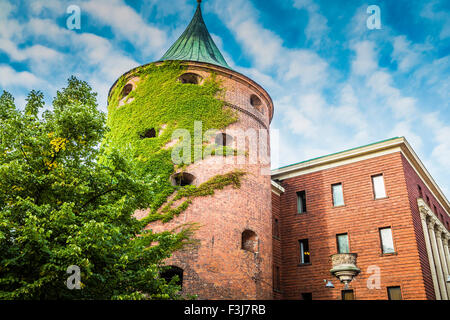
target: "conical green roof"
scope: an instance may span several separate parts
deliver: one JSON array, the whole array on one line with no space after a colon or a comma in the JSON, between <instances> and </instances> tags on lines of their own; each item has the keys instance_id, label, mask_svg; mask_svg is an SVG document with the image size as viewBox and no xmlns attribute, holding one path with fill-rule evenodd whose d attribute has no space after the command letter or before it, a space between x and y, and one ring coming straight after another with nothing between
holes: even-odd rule
<instances>
[{"instance_id":1,"label":"conical green roof","mask_svg":"<svg viewBox=\"0 0 450 320\"><path fill-rule=\"evenodd\" d=\"M203 19L201 10L200 1L199 1L195 15L185 31L163 56L160 60L162 61L169 60L182 60L204 62L221 66L230 69L224 58L210 35Z\"/></svg>"}]
</instances>

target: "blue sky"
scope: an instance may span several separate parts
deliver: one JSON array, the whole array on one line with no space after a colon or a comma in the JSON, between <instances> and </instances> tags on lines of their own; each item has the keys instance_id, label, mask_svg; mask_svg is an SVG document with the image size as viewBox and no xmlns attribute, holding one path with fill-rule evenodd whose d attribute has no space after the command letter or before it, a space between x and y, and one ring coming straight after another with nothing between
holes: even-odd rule
<instances>
[{"instance_id":1,"label":"blue sky","mask_svg":"<svg viewBox=\"0 0 450 320\"><path fill-rule=\"evenodd\" d=\"M275 110L272 128L279 130L279 161L273 166L280 166L397 136L405 136L446 195L450 195L450 1L438 0L421 1L401 0L374 1L344 0L337 1L301 0L205 0L202 5L205 20L214 39L232 68L252 78L265 87L274 100ZM120 75L136 66L158 60L183 31L192 17L197 2L193 0L144 0L140 1L112 0L69 1L61 0L0 0L0 90L7 90L15 96L18 105L22 107L29 89L40 89L46 96L49 106L57 90L63 87L72 74L88 82L99 94L99 104L105 112L108 89ZM69 30L66 26L68 5L78 5L81 9L81 30ZM381 30L369 30L366 25L368 5L378 5L381 10Z\"/></svg>"}]
</instances>

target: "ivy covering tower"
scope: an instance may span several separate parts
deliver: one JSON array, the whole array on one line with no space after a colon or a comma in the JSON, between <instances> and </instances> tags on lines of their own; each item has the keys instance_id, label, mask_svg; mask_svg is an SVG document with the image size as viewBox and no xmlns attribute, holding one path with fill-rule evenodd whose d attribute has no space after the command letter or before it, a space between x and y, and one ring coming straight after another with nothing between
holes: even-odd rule
<instances>
[{"instance_id":1,"label":"ivy covering tower","mask_svg":"<svg viewBox=\"0 0 450 320\"><path fill-rule=\"evenodd\" d=\"M172 266L172 275L178 274L184 294L196 294L201 298L214 299L271 298L272 290L271 199L271 185L269 172L270 162L249 162L249 156L253 151L249 145L238 145L236 136L227 134L232 130L246 134L251 130L256 133L257 145L262 141L268 145L268 131L273 112L272 100L263 88L250 79L230 68L212 39L203 20L200 0L191 23L180 37L160 60L131 70L120 77L110 90L108 104L108 124L111 130L108 134L107 143L132 154L144 174L152 176L155 180L152 206L146 210L137 212L135 217L148 224L147 228L155 231L172 230L183 226L188 223L195 223L199 226L195 234L196 244L176 253L166 264ZM181 158L182 162L174 160L174 155Z\"/></svg>"}]
</instances>

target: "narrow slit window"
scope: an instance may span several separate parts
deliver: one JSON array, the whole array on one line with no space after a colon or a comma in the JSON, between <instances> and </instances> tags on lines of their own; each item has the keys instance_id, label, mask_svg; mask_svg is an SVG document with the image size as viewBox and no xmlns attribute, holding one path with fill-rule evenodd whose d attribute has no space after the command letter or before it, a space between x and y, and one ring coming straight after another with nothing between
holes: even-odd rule
<instances>
[{"instance_id":1,"label":"narrow slit window","mask_svg":"<svg viewBox=\"0 0 450 320\"><path fill-rule=\"evenodd\" d=\"M372 176L372 180L374 195L375 199L385 198L386 197L386 193L385 188L384 179L382 174L378 175Z\"/></svg>"},{"instance_id":2,"label":"narrow slit window","mask_svg":"<svg viewBox=\"0 0 450 320\"><path fill-rule=\"evenodd\" d=\"M308 239L301 239L303 240L299 240L300 258L300 264L306 264L310 263L310 255Z\"/></svg>"},{"instance_id":3,"label":"narrow slit window","mask_svg":"<svg viewBox=\"0 0 450 320\"><path fill-rule=\"evenodd\" d=\"M306 213L307 208L306 205L306 192L304 191L301 191L297 192L297 213Z\"/></svg>"},{"instance_id":4,"label":"narrow slit window","mask_svg":"<svg viewBox=\"0 0 450 320\"><path fill-rule=\"evenodd\" d=\"M278 266L276 266L274 272L274 289L278 291L280 291L280 267Z\"/></svg>"},{"instance_id":5,"label":"narrow slit window","mask_svg":"<svg viewBox=\"0 0 450 320\"><path fill-rule=\"evenodd\" d=\"M279 238L280 234L279 229L279 223L278 219L275 218L274 221L274 237Z\"/></svg>"},{"instance_id":6,"label":"narrow slit window","mask_svg":"<svg viewBox=\"0 0 450 320\"><path fill-rule=\"evenodd\" d=\"M418 187L419 197L423 199L423 194L422 189L420 185L418 185Z\"/></svg>"},{"instance_id":7,"label":"narrow slit window","mask_svg":"<svg viewBox=\"0 0 450 320\"><path fill-rule=\"evenodd\" d=\"M334 184L333 183L332 188L333 206L340 206L344 205L343 190L342 183L337 183L339 184Z\"/></svg>"}]
</instances>

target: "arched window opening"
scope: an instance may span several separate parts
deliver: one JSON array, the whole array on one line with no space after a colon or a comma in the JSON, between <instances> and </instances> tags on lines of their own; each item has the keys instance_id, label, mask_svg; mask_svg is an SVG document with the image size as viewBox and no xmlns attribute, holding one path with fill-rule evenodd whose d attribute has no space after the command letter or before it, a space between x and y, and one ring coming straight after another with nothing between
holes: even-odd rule
<instances>
[{"instance_id":1,"label":"arched window opening","mask_svg":"<svg viewBox=\"0 0 450 320\"><path fill-rule=\"evenodd\" d=\"M194 73L186 73L182 75L177 79L182 83L185 84L193 84L197 85L201 83L202 79L202 77Z\"/></svg>"},{"instance_id":2,"label":"arched window opening","mask_svg":"<svg viewBox=\"0 0 450 320\"><path fill-rule=\"evenodd\" d=\"M140 134L140 137L141 139L152 138L156 137L156 130L153 128L151 128L144 131L144 132Z\"/></svg>"},{"instance_id":3,"label":"arched window opening","mask_svg":"<svg viewBox=\"0 0 450 320\"><path fill-rule=\"evenodd\" d=\"M122 91L122 98L123 98L129 95L129 94L133 89L133 85L130 83L125 85Z\"/></svg>"},{"instance_id":4,"label":"arched window opening","mask_svg":"<svg viewBox=\"0 0 450 320\"><path fill-rule=\"evenodd\" d=\"M194 184L195 176L189 173L185 172L182 172L172 175L171 180L172 185L175 186L185 186Z\"/></svg>"},{"instance_id":5,"label":"arched window opening","mask_svg":"<svg viewBox=\"0 0 450 320\"><path fill-rule=\"evenodd\" d=\"M176 266L170 266L170 268L169 269L162 272L160 276L166 280L166 282L170 282L175 276L178 276L178 279L176 280L176 284L182 287L183 281L183 269L180 268Z\"/></svg>"},{"instance_id":6,"label":"arched window opening","mask_svg":"<svg viewBox=\"0 0 450 320\"><path fill-rule=\"evenodd\" d=\"M258 251L258 238L255 232L254 232L250 230L245 230L242 234L242 249L254 253Z\"/></svg>"},{"instance_id":7,"label":"arched window opening","mask_svg":"<svg viewBox=\"0 0 450 320\"><path fill-rule=\"evenodd\" d=\"M216 135L215 140L215 144L219 146L229 146L232 144L233 138L233 137L225 133L220 133Z\"/></svg>"},{"instance_id":8,"label":"arched window opening","mask_svg":"<svg viewBox=\"0 0 450 320\"><path fill-rule=\"evenodd\" d=\"M261 106L262 104L261 100L255 95L253 93L250 97L250 103L251 105L259 110L261 110Z\"/></svg>"}]
</instances>

